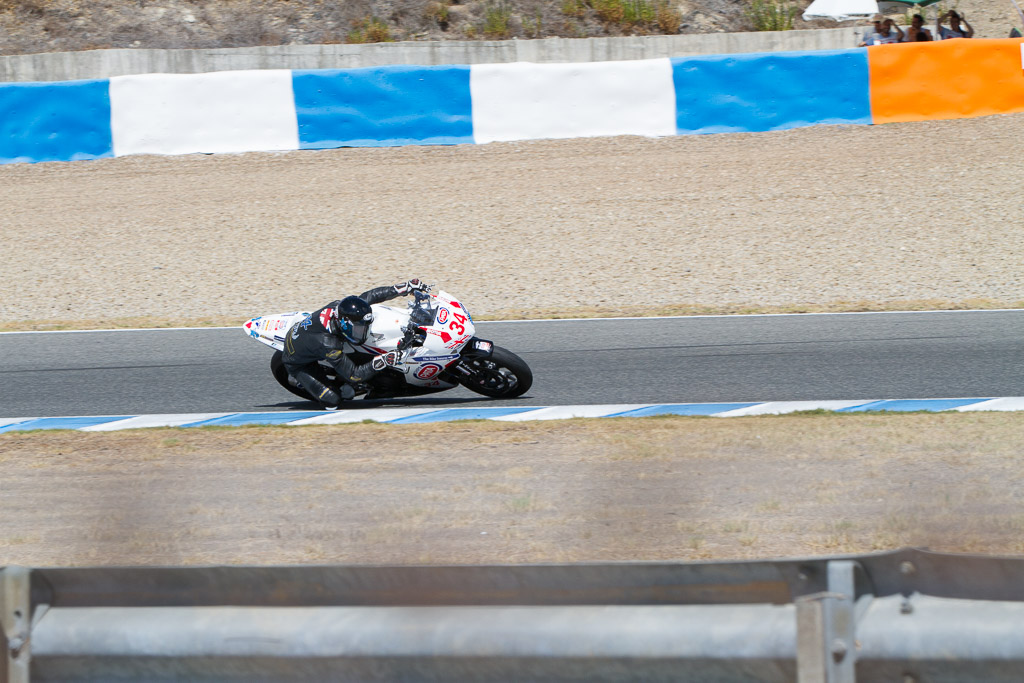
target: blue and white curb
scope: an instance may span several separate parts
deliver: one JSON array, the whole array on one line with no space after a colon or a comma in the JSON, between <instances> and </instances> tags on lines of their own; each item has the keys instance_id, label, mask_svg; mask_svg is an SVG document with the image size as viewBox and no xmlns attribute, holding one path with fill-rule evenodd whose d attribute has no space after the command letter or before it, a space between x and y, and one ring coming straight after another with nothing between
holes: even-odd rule
<instances>
[{"instance_id":1,"label":"blue and white curb","mask_svg":"<svg viewBox=\"0 0 1024 683\"><path fill-rule=\"evenodd\" d=\"M140 428L266 425L328 425L369 421L392 424L448 422L462 420L482 420L509 422L579 418L643 417L666 415L728 417L781 414L820 409L842 413L879 411L900 412L918 411L941 412L1024 411L1024 397L1002 397L998 398L978 398L800 401L733 403L625 404L556 406L514 406L455 408L388 408L354 409L338 411L210 413L20 418L0 418L0 432L48 429L68 429L84 431L111 431Z\"/></svg>"}]
</instances>

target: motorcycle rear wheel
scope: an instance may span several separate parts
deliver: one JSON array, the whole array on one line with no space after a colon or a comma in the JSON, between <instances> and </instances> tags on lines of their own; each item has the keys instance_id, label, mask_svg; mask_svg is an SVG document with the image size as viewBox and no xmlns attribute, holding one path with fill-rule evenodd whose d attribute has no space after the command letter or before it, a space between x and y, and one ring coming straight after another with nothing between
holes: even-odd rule
<instances>
[{"instance_id":1,"label":"motorcycle rear wheel","mask_svg":"<svg viewBox=\"0 0 1024 683\"><path fill-rule=\"evenodd\" d=\"M271 359L271 370L274 377L282 387L295 395L307 400L316 400L304 390L291 384L289 380L288 372L283 363L283 353L280 351L275 351Z\"/></svg>"},{"instance_id":2,"label":"motorcycle rear wheel","mask_svg":"<svg viewBox=\"0 0 1024 683\"><path fill-rule=\"evenodd\" d=\"M532 372L526 362L510 351L494 345L492 356L485 358L466 358L461 362L473 372L473 375L458 379L461 385L474 392L493 398L514 398L522 395L530 389L533 379Z\"/></svg>"}]
</instances>

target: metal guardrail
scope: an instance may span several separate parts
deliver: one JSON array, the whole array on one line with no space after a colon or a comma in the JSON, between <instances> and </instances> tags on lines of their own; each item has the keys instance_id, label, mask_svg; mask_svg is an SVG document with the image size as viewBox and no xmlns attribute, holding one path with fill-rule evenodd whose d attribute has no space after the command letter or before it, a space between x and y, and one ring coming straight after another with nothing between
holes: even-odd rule
<instances>
[{"instance_id":1,"label":"metal guardrail","mask_svg":"<svg viewBox=\"0 0 1024 683\"><path fill-rule=\"evenodd\" d=\"M506 566L336 566L149 568L5 568L0 571L1 683L54 680L649 680L849 682L861 681L1019 681L1024 676L1024 559L940 554L908 549L878 554L795 560L712 563L637 563Z\"/></svg>"}]
</instances>

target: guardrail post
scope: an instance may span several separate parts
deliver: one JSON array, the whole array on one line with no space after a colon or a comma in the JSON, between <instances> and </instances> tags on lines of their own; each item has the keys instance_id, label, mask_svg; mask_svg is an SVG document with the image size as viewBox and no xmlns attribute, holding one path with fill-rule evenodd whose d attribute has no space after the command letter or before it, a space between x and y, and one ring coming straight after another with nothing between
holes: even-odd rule
<instances>
[{"instance_id":1,"label":"guardrail post","mask_svg":"<svg viewBox=\"0 0 1024 683\"><path fill-rule=\"evenodd\" d=\"M799 597L796 601L797 633L797 670L799 683L855 683L856 646L855 641L856 622L855 605L855 572L859 567L857 562L850 560L833 560L828 562L828 591Z\"/></svg>"},{"instance_id":2,"label":"guardrail post","mask_svg":"<svg viewBox=\"0 0 1024 683\"><path fill-rule=\"evenodd\" d=\"M0 683L29 683L30 661L31 588L30 583L31 569L15 566L8 566L0 570L0 644L4 645L0 656Z\"/></svg>"}]
</instances>

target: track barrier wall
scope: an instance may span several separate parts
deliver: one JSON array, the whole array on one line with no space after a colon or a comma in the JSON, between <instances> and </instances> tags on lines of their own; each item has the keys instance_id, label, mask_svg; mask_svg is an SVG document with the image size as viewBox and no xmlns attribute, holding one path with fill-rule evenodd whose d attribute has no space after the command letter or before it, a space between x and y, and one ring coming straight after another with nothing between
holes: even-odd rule
<instances>
[{"instance_id":1,"label":"track barrier wall","mask_svg":"<svg viewBox=\"0 0 1024 683\"><path fill-rule=\"evenodd\" d=\"M858 45L865 27L847 26L839 28L802 30L636 36L486 40L401 41L385 43L255 46L232 48L172 49L120 48L0 56L0 82L64 81L156 73L201 73L219 71L272 69L347 69L393 65L434 66L524 62L561 63L634 60L698 55L840 49Z\"/></svg>"},{"instance_id":2,"label":"track barrier wall","mask_svg":"<svg viewBox=\"0 0 1024 683\"><path fill-rule=\"evenodd\" d=\"M1019 39L997 39L985 40L955 39L938 42L871 47L867 49L871 87L871 104L874 123L967 118L994 114L1024 111L1024 43Z\"/></svg>"},{"instance_id":3,"label":"track barrier wall","mask_svg":"<svg viewBox=\"0 0 1024 683\"><path fill-rule=\"evenodd\" d=\"M858 49L723 55L580 63L505 63L464 66L394 66L333 70L258 70L119 76L103 80L0 84L0 163L88 159L135 154L173 154L318 149L352 146L426 145L619 135L665 136L678 134L772 131L819 124L862 124L959 118L1024 111L1024 43L1020 39L958 40L921 44L897 44Z\"/></svg>"}]
</instances>

